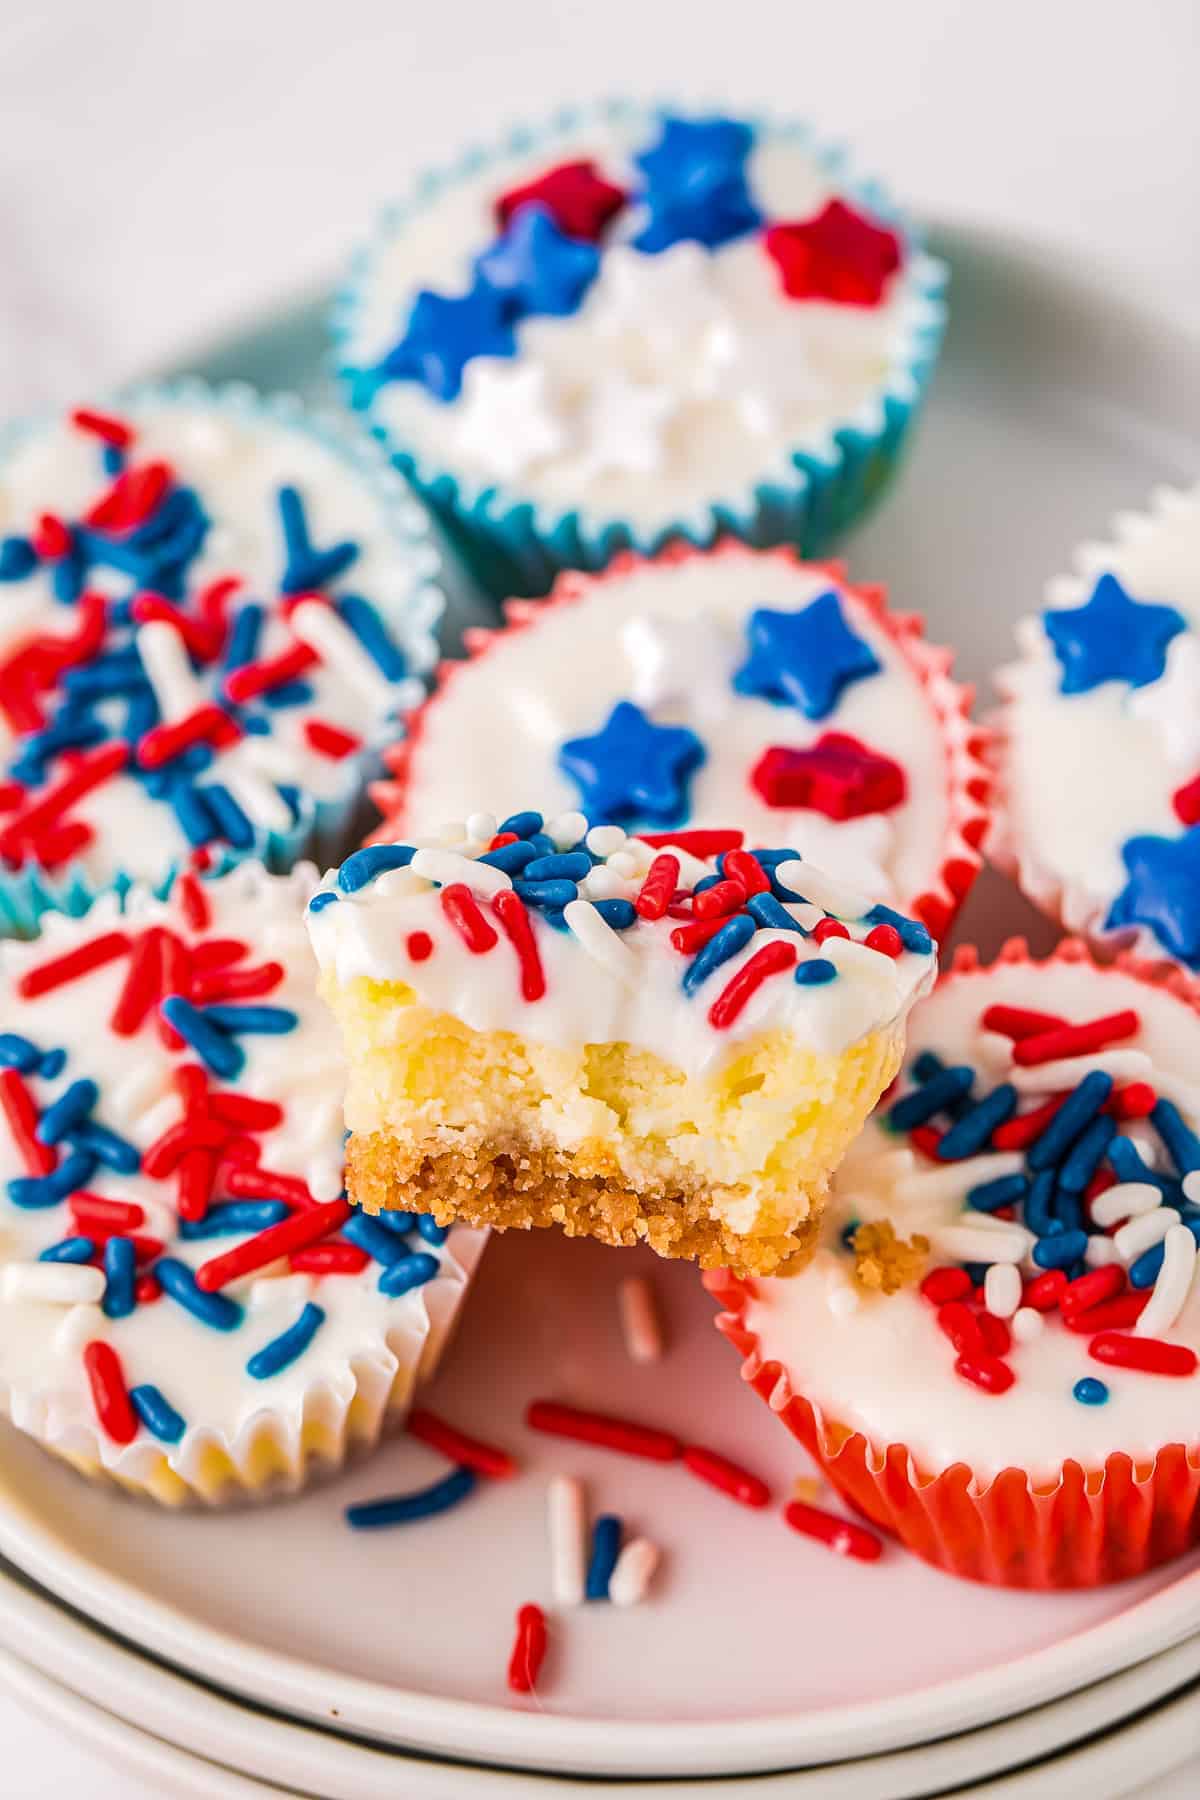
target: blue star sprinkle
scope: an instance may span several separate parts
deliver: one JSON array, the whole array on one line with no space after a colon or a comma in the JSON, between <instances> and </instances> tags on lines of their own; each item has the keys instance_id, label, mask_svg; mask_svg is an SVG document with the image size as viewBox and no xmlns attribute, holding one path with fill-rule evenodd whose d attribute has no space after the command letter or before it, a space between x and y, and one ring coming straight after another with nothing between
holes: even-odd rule
<instances>
[{"instance_id":1,"label":"blue star sprinkle","mask_svg":"<svg viewBox=\"0 0 1200 1800\"><path fill-rule=\"evenodd\" d=\"M838 593L830 589L799 611L754 610L746 631L751 656L733 678L733 686L738 692L796 706L809 719L820 720L831 714L847 685L880 672L880 664L868 645L847 626Z\"/></svg>"},{"instance_id":2,"label":"blue star sprinkle","mask_svg":"<svg viewBox=\"0 0 1200 1800\"><path fill-rule=\"evenodd\" d=\"M358 546L352 539L336 544L324 551L317 550L310 537L303 499L295 487L285 486L278 490L277 498L285 544L286 562L281 585L285 594L305 593L321 589L335 580L353 564L358 555Z\"/></svg>"},{"instance_id":3,"label":"blue star sprinkle","mask_svg":"<svg viewBox=\"0 0 1200 1800\"><path fill-rule=\"evenodd\" d=\"M477 258L476 269L480 279L501 296L511 317L532 313L565 316L576 311L599 269L600 257L595 246L565 236L544 204L532 204L519 209L505 233Z\"/></svg>"},{"instance_id":4,"label":"blue star sprinkle","mask_svg":"<svg viewBox=\"0 0 1200 1800\"><path fill-rule=\"evenodd\" d=\"M1169 954L1192 967L1200 967L1200 826L1194 826L1177 839L1147 835L1132 838L1122 846L1122 855L1129 879L1113 903L1105 923L1111 928L1141 926L1150 930Z\"/></svg>"},{"instance_id":5,"label":"blue star sprinkle","mask_svg":"<svg viewBox=\"0 0 1200 1800\"><path fill-rule=\"evenodd\" d=\"M600 733L564 742L559 753L559 765L579 786L582 807L589 817L617 823L640 822L670 826L687 816L687 779L706 757L701 740L688 728L653 724L632 702L618 702Z\"/></svg>"},{"instance_id":6,"label":"blue star sprinkle","mask_svg":"<svg viewBox=\"0 0 1200 1800\"><path fill-rule=\"evenodd\" d=\"M1104 682L1117 679L1137 688L1158 680L1164 673L1166 653L1170 641L1187 626L1184 617L1172 607L1131 599L1115 576L1106 572L1098 580L1087 603L1082 607L1045 611L1043 624L1062 669L1060 691L1067 695L1087 692Z\"/></svg>"},{"instance_id":7,"label":"blue star sprinkle","mask_svg":"<svg viewBox=\"0 0 1200 1800\"><path fill-rule=\"evenodd\" d=\"M761 225L763 216L752 199L745 178L745 162L754 142L753 130L743 122L717 117L701 120L666 117L658 143L635 159L647 182L641 198L649 213L648 223L635 242L640 250L656 253L683 239L694 239L712 249Z\"/></svg>"},{"instance_id":8,"label":"blue star sprinkle","mask_svg":"<svg viewBox=\"0 0 1200 1800\"><path fill-rule=\"evenodd\" d=\"M420 381L434 397L447 402L455 399L461 390L464 365L476 356L512 357L517 347L503 298L484 282L478 282L467 295L449 298L424 289L418 294L410 312L404 335L378 366L375 375L380 380L405 379Z\"/></svg>"}]
</instances>

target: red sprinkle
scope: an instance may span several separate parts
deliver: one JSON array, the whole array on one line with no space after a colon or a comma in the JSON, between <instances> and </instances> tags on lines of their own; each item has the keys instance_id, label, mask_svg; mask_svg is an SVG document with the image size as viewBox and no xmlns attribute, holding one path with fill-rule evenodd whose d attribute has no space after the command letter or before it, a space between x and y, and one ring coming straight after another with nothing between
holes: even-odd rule
<instances>
[{"instance_id":1,"label":"red sprinkle","mask_svg":"<svg viewBox=\"0 0 1200 1800\"><path fill-rule=\"evenodd\" d=\"M723 869L725 877L739 883L744 890L747 897L770 891L770 880L762 866L753 855L744 850L738 849L725 854Z\"/></svg>"},{"instance_id":2,"label":"red sprinkle","mask_svg":"<svg viewBox=\"0 0 1200 1800\"><path fill-rule=\"evenodd\" d=\"M94 840L95 832L82 820L49 828L27 841L27 857L44 869L53 872L68 863Z\"/></svg>"},{"instance_id":3,"label":"red sprinkle","mask_svg":"<svg viewBox=\"0 0 1200 1800\"><path fill-rule=\"evenodd\" d=\"M88 432L117 449L127 449L134 440L134 430L121 420L88 408L77 408L70 415L71 423L77 428Z\"/></svg>"},{"instance_id":4,"label":"red sprinkle","mask_svg":"<svg viewBox=\"0 0 1200 1800\"><path fill-rule=\"evenodd\" d=\"M721 916L711 919L701 919L681 925L671 931L670 940L673 947L682 954L691 955L697 951L720 931L729 921L728 917Z\"/></svg>"},{"instance_id":5,"label":"red sprinkle","mask_svg":"<svg viewBox=\"0 0 1200 1800\"><path fill-rule=\"evenodd\" d=\"M1100 1332L1129 1330L1136 1324L1153 1293L1152 1287L1140 1291L1127 1293L1086 1309L1075 1309L1063 1315L1063 1323L1068 1330L1090 1336Z\"/></svg>"},{"instance_id":6,"label":"red sprinkle","mask_svg":"<svg viewBox=\"0 0 1200 1800\"><path fill-rule=\"evenodd\" d=\"M55 1149L42 1143L36 1136L39 1112L36 1102L18 1071L8 1067L0 1072L0 1109L4 1114L15 1144L30 1175L40 1177L51 1173L58 1164Z\"/></svg>"},{"instance_id":7,"label":"red sprinkle","mask_svg":"<svg viewBox=\"0 0 1200 1800\"><path fill-rule=\"evenodd\" d=\"M416 931L409 934L406 939L406 950L411 961L418 963L425 961L432 955L434 946L433 941L429 934L423 931Z\"/></svg>"},{"instance_id":8,"label":"red sprinkle","mask_svg":"<svg viewBox=\"0 0 1200 1800\"><path fill-rule=\"evenodd\" d=\"M1158 1102L1158 1096L1153 1086L1145 1082L1134 1082L1116 1090L1111 1095L1103 1110L1120 1119L1132 1119L1148 1117Z\"/></svg>"},{"instance_id":9,"label":"red sprinkle","mask_svg":"<svg viewBox=\"0 0 1200 1800\"><path fill-rule=\"evenodd\" d=\"M275 961L244 969L224 969L193 977L191 985L191 998L198 1003L257 998L271 993L285 977L284 967Z\"/></svg>"},{"instance_id":10,"label":"red sprinkle","mask_svg":"<svg viewBox=\"0 0 1200 1800\"><path fill-rule=\"evenodd\" d=\"M510 888L497 894L492 901L492 907L517 956L520 971L522 996L526 1002L536 1002L546 993L546 982L528 914L518 895Z\"/></svg>"},{"instance_id":11,"label":"red sprinkle","mask_svg":"<svg viewBox=\"0 0 1200 1800\"><path fill-rule=\"evenodd\" d=\"M883 1553L883 1541L876 1533L860 1525L800 1501L792 1501L784 1509L784 1520L794 1531L823 1543L837 1554L869 1562L877 1561Z\"/></svg>"},{"instance_id":12,"label":"red sprinkle","mask_svg":"<svg viewBox=\"0 0 1200 1800\"><path fill-rule=\"evenodd\" d=\"M1172 793L1172 804L1177 816L1185 826L1190 826L1200 821L1200 776L1196 776Z\"/></svg>"},{"instance_id":13,"label":"red sprinkle","mask_svg":"<svg viewBox=\"0 0 1200 1800\"><path fill-rule=\"evenodd\" d=\"M680 871L680 865L678 857L668 852L658 854L651 864L634 903L638 915L645 920L653 921L663 917L674 895Z\"/></svg>"},{"instance_id":14,"label":"red sprinkle","mask_svg":"<svg viewBox=\"0 0 1200 1800\"><path fill-rule=\"evenodd\" d=\"M211 915L209 905L200 882L193 871L187 870L179 876L176 886L185 919L190 928L198 932L208 929L211 922Z\"/></svg>"},{"instance_id":15,"label":"red sprinkle","mask_svg":"<svg viewBox=\"0 0 1200 1800\"><path fill-rule=\"evenodd\" d=\"M984 1011L981 1021L982 1028L986 1031L993 1032L1018 1040L1042 1034L1048 1031L1065 1028L1067 1022L1058 1016L1001 1004L993 1004Z\"/></svg>"},{"instance_id":16,"label":"red sprinkle","mask_svg":"<svg viewBox=\"0 0 1200 1800\"><path fill-rule=\"evenodd\" d=\"M1054 1268L1034 1278L1025 1285L1021 1303L1041 1313L1048 1313L1059 1307L1062 1296L1069 1284L1065 1271Z\"/></svg>"},{"instance_id":17,"label":"red sprinkle","mask_svg":"<svg viewBox=\"0 0 1200 1800\"><path fill-rule=\"evenodd\" d=\"M848 928L840 921L831 917L826 917L819 921L813 930L813 938L819 945L824 943L831 938L849 939L850 935Z\"/></svg>"},{"instance_id":18,"label":"red sprinkle","mask_svg":"<svg viewBox=\"0 0 1200 1800\"><path fill-rule=\"evenodd\" d=\"M997 1394L1007 1391L1013 1384L1015 1377L1011 1367L994 1354L970 1355L962 1354L956 1360L955 1371L959 1376L986 1392Z\"/></svg>"},{"instance_id":19,"label":"red sprinkle","mask_svg":"<svg viewBox=\"0 0 1200 1800\"><path fill-rule=\"evenodd\" d=\"M751 997L768 979L792 969L797 961L797 952L792 943L776 939L761 948L737 971L711 1005L708 1014L709 1021L714 1029L726 1029L734 1023Z\"/></svg>"},{"instance_id":20,"label":"red sprinkle","mask_svg":"<svg viewBox=\"0 0 1200 1800\"><path fill-rule=\"evenodd\" d=\"M507 1451L469 1436L425 1408L415 1408L408 1415L405 1428L409 1434L433 1448L457 1465L469 1467L479 1473L494 1478L504 1478L514 1474L517 1466L514 1458Z\"/></svg>"},{"instance_id":21,"label":"red sprinkle","mask_svg":"<svg viewBox=\"0 0 1200 1800\"><path fill-rule=\"evenodd\" d=\"M937 1325L960 1354L987 1355L987 1348L979 1322L979 1317L962 1301L951 1301L940 1306L937 1316Z\"/></svg>"},{"instance_id":22,"label":"red sprinkle","mask_svg":"<svg viewBox=\"0 0 1200 1800\"><path fill-rule=\"evenodd\" d=\"M150 1271L139 1275L135 1283L135 1299L138 1305L152 1304L162 1299L163 1290L157 1278Z\"/></svg>"},{"instance_id":23,"label":"red sprinkle","mask_svg":"<svg viewBox=\"0 0 1200 1800\"><path fill-rule=\"evenodd\" d=\"M1105 1330L1092 1340L1088 1347L1090 1356L1097 1361L1119 1367L1175 1377L1189 1377L1197 1368L1197 1354L1190 1347L1147 1337L1139 1337Z\"/></svg>"},{"instance_id":24,"label":"red sprinkle","mask_svg":"<svg viewBox=\"0 0 1200 1800\"><path fill-rule=\"evenodd\" d=\"M80 1190L69 1196L68 1205L75 1223L82 1235L91 1235L87 1227L94 1226L114 1235L132 1231L144 1223L144 1211L141 1205L133 1202L118 1201Z\"/></svg>"},{"instance_id":25,"label":"red sprinkle","mask_svg":"<svg viewBox=\"0 0 1200 1800\"><path fill-rule=\"evenodd\" d=\"M911 1145L927 1157L936 1159L939 1146L944 1134L931 1124L927 1123L914 1129L908 1134Z\"/></svg>"},{"instance_id":26,"label":"red sprinkle","mask_svg":"<svg viewBox=\"0 0 1200 1800\"><path fill-rule=\"evenodd\" d=\"M533 1401L526 1410L526 1424L531 1429L662 1462L677 1460L683 1451L681 1441L670 1433L608 1415L583 1410L552 1401Z\"/></svg>"},{"instance_id":27,"label":"red sprinkle","mask_svg":"<svg viewBox=\"0 0 1200 1800\"><path fill-rule=\"evenodd\" d=\"M1118 1263L1096 1268L1069 1282L1061 1294L1059 1304L1064 1314L1084 1309L1115 1298L1125 1288L1125 1272Z\"/></svg>"},{"instance_id":28,"label":"red sprinkle","mask_svg":"<svg viewBox=\"0 0 1200 1800\"><path fill-rule=\"evenodd\" d=\"M339 1240L320 1242L289 1255L289 1266L293 1271L326 1274L340 1274L353 1275L361 1272L371 1260L369 1254L353 1244Z\"/></svg>"},{"instance_id":29,"label":"red sprinkle","mask_svg":"<svg viewBox=\"0 0 1200 1800\"><path fill-rule=\"evenodd\" d=\"M872 928L864 940L868 948L895 959L903 953L903 943L895 927L886 923L882 923Z\"/></svg>"},{"instance_id":30,"label":"red sprinkle","mask_svg":"<svg viewBox=\"0 0 1200 1800\"><path fill-rule=\"evenodd\" d=\"M327 722L317 719L307 719L304 725L304 734L310 747L318 753L332 760L341 760L357 752L362 746L362 739Z\"/></svg>"},{"instance_id":31,"label":"red sprinkle","mask_svg":"<svg viewBox=\"0 0 1200 1800\"><path fill-rule=\"evenodd\" d=\"M977 1326L988 1353L993 1356L1005 1356L1012 1347L1011 1331L1006 1321L984 1309L976 1317Z\"/></svg>"},{"instance_id":32,"label":"red sprinkle","mask_svg":"<svg viewBox=\"0 0 1200 1800\"><path fill-rule=\"evenodd\" d=\"M225 1191L232 1198L279 1200L292 1207L310 1213L326 1203L318 1202L300 1177L277 1173L254 1164L250 1166L235 1165L224 1170L223 1179Z\"/></svg>"},{"instance_id":33,"label":"red sprinkle","mask_svg":"<svg viewBox=\"0 0 1200 1800\"><path fill-rule=\"evenodd\" d=\"M196 1284L205 1292L215 1292L241 1276L266 1266L278 1258L306 1248L340 1228L350 1216L351 1209L345 1201L338 1200L314 1206L310 1211L296 1215L267 1228L229 1251L202 1264L196 1271Z\"/></svg>"},{"instance_id":34,"label":"red sprinkle","mask_svg":"<svg viewBox=\"0 0 1200 1800\"><path fill-rule=\"evenodd\" d=\"M143 1152L142 1171L150 1179L162 1179L175 1171L184 1155L191 1150L208 1150L222 1148L228 1136L228 1129L222 1123L200 1116L187 1118L169 1127Z\"/></svg>"},{"instance_id":35,"label":"red sprinkle","mask_svg":"<svg viewBox=\"0 0 1200 1800\"><path fill-rule=\"evenodd\" d=\"M92 939L60 957L38 965L21 976L16 985L18 994L24 999L33 999L81 977L127 953L131 948L131 940L125 932L110 932Z\"/></svg>"},{"instance_id":36,"label":"red sprinkle","mask_svg":"<svg viewBox=\"0 0 1200 1800\"><path fill-rule=\"evenodd\" d=\"M511 831L495 834L488 845L489 852L520 841L516 833Z\"/></svg>"},{"instance_id":37,"label":"red sprinkle","mask_svg":"<svg viewBox=\"0 0 1200 1800\"><path fill-rule=\"evenodd\" d=\"M83 1349L83 1362L90 1386L93 1403L99 1423L110 1439L120 1445L128 1444L138 1435L139 1423L130 1400L120 1360L111 1345L101 1340L92 1340Z\"/></svg>"},{"instance_id":38,"label":"red sprinkle","mask_svg":"<svg viewBox=\"0 0 1200 1800\"><path fill-rule=\"evenodd\" d=\"M190 953L180 938L164 928L157 928L160 941L160 999L175 993L186 996L190 991L191 981L191 962ZM158 1028L161 1041L169 1049L181 1052L184 1048L184 1041L160 1011L158 1018Z\"/></svg>"},{"instance_id":39,"label":"red sprinkle","mask_svg":"<svg viewBox=\"0 0 1200 1800\"><path fill-rule=\"evenodd\" d=\"M290 649L271 659L251 662L229 672L224 683L224 692L227 699L236 704L257 698L261 694L299 678L319 661L317 654L305 643L298 643Z\"/></svg>"},{"instance_id":40,"label":"red sprinkle","mask_svg":"<svg viewBox=\"0 0 1200 1800\"><path fill-rule=\"evenodd\" d=\"M676 846L702 859L716 856L739 848L744 840L744 833L736 830L701 829L697 828L657 833L637 833L641 840L652 847Z\"/></svg>"},{"instance_id":41,"label":"red sprinkle","mask_svg":"<svg viewBox=\"0 0 1200 1800\"><path fill-rule=\"evenodd\" d=\"M212 1194L216 1171L216 1157L210 1149L190 1148L183 1154L178 1163L177 1210L182 1219L190 1221L201 1220L206 1216Z\"/></svg>"},{"instance_id":42,"label":"red sprinkle","mask_svg":"<svg viewBox=\"0 0 1200 1800\"><path fill-rule=\"evenodd\" d=\"M64 557L70 552L72 545L71 533L65 523L54 515L45 512L39 519L31 540L38 557L44 560L56 561Z\"/></svg>"},{"instance_id":43,"label":"red sprinkle","mask_svg":"<svg viewBox=\"0 0 1200 1800\"><path fill-rule=\"evenodd\" d=\"M1139 1015L1130 1008L1081 1025L1067 1025L1029 1036L1016 1043L1013 1052L1014 1063L1020 1066L1033 1066L1067 1057L1094 1053L1135 1034L1140 1028Z\"/></svg>"},{"instance_id":44,"label":"red sprinkle","mask_svg":"<svg viewBox=\"0 0 1200 1800\"><path fill-rule=\"evenodd\" d=\"M491 950L498 942L498 934L485 917L469 887L462 882L449 884L440 890L439 899L442 912L472 954L483 954Z\"/></svg>"},{"instance_id":45,"label":"red sprinkle","mask_svg":"<svg viewBox=\"0 0 1200 1800\"><path fill-rule=\"evenodd\" d=\"M147 521L156 511L171 485L173 474L169 465L163 462L150 462L140 466L126 468L117 475L107 492L84 514L84 523L90 527L110 533L128 533Z\"/></svg>"},{"instance_id":46,"label":"red sprinkle","mask_svg":"<svg viewBox=\"0 0 1200 1800\"><path fill-rule=\"evenodd\" d=\"M216 703L206 703L178 721L154 727L143 736L137 747L137 760L140 766L149 770L158 768L194 744L204 742L223 747L236 741L242 735L240 727Z\"/></svg>"},{"instance_id":47,"label":"red sprinkle","mask_svg":"<svg viewBox=\"0 0 1200 1800\"><path fill-rule=\"evenodd\" d=\"M239 939L211 939L191 947L191 963L194 974L206 973L234 962L249 954L249 945Z\"/></svg>"},{"instance_id":48,"label":"red sprinkle","mask_svg":"<svg viewBox=\"0 0 1200 1800\"><path fill-rule=\"evenodd\" d=\"M682 1459L685 1467L693 1474L747 1507L762 1508L770 1503L770 1489L759 1477L716 1452L699 1446L686 1446L683 1451Z\"/></svg>"},{"instance_id":49,"label":"red sprinkle","mask_svg":"<svg viewBox=\"0 0 1200 1800\"><path fill-rule=\"evenodd\" d=\"M163 596L153 593L141 593L131 603L131 615L137 623L160 621L170 624L183 641L189 653L202 662L209 662L218 654L223 645L224 633L224 621L219 617L211 623L208 619L195 619Z\"/></svg>"},{"instance_id":50,"label":"red sprinkle","mask_svg":"<svg viewBox=\"0 0 1200 1800\"><path fill-rule=\"evenodd\" d=\"M517 1614L517 1632L508 1667L508 1685L511 1690L518 1693L529 1693L534 1690L547 1649L547 1630L545 1616L541 1608L535 1604L529 1603L520 1608Z\"/></svg>"},{"instance_id":51,"label":"red sprinkle","mask_svg":"<svg viewBox=\"0 0 1200 1800\"><path fill-rule=\"evenodd\" d=\"M936 1306L941 1306L949 1302L963 1299L972 1291L971 1279L964 1268L953 1266L931 1270L921 1283L920 1290L924 1298Z\"/></svg>"},{"instance_id":52,"label":"red sprinkle","mask_svg":"<svg viewBox=\"0 0 1200 1800\"><path fill-rule=\"evenodd\" d=\"M24 842L39 838L49 826L58 824L64 812L80 798L100 785L124 767L129 757L129 747L124 740L116 740L77 757L66 775L45 791L29 808L12 819L0 834L0 856L19 856Z\"/></svg>"},{"instance_id":53,"label":"red sprinkle","mask_svg":"<svg viewBox=\"0 0 1200 1800\"><path fill-rule=\"evenodd\" d=\"M138 1032L160 997L160 976L161 962L159 934L152 929L144 931L134 940L125 982L110 1019L110 1027L115 1034L125 1037L133 1036Z\"/></svg>"},{"instance_id":54,"label":"red sprinkle","mask_svg":"<svg viewBox=\"0 0 1200 1800\"><path fill-rule=\"evenodd\" d=\"M720 880L712 886L694 894L692 905L696 919L707 919L726 916L741 909L747 897L746 891L739 882L731 880Z\"/></svg>"},{"instance_id":55,"label":"red sprinkle","mask_svg":"<svg viewBox=\"0 0 1200 1800\"><path fill-rule=\"evenodd\" d=\"M1000 1152L1025 1149L1045 1130L1067 1098L1065 1093L1053 1096L1031 1111L1011 1118L996 1128L992 1135L992 1146Z\"/></svg>"},{"instance_id":56,"label":"red sprinkle","mask_svg":"<svg viewBox=\"0 0 1200 1800\"><path fill-rule=\"evenodd\" d=\"M275 1102L267 1101L236 1093L215 1092L207 1096L208 1109L213 1117L230 1126L251 1131L268 1131L283 1123L284 1109Z\"/></svg>"}]
</instances>

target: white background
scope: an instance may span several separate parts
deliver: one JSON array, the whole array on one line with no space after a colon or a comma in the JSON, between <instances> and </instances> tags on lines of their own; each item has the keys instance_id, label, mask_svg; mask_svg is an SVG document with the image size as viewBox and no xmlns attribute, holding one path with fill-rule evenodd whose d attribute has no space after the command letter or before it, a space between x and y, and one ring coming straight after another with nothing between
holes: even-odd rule
<instances>
[{"instance_id":1,"label":"white background","mask_svg":"<svg viewBox=\"0 0 1200 1800\"><path fill-rule=\"evenodd\" d=\"M0 0L0 416L99 391L336 268L348 245L413 169L502 124L604 91L785 108L854 144L860 160L927 216L970 218L1013 229L1096 265L1099 278L1172 315L1200 323L1200 9L1194 0L878 0L424 0L342 0L321 7L304 0ZM103 1771L0 1695L3 1791L12 1800L76 1794L83 1800L170 1800L122 1774Z\"/></svg>"}]
</instances>

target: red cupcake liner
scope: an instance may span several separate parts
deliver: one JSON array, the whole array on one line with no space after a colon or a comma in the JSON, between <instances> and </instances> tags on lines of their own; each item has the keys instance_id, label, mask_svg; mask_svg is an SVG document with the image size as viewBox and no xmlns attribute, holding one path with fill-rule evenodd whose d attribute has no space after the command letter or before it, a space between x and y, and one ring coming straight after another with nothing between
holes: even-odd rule
<instances>
[{"instance_id":1,"label":"red cupcake liner","mask_svg":"<svg viewBox=\"0 0 1200 1800\"><path fill-rule=\"evenodd\" d=\"M1036 1482L1025 1470L1012 1466L981 1482L966 1463L955 1463L934 1476L922 1470L905 1444L877 1441L835 1419L793 1388L791 1377L778 1361L766 1359L746 1320L746 1307L757 1293L756 1283L723 1270L705 1273L704 1284L725 1309L714 1322L742 1357L741 1377L765 1400L849 1503L923 1559L950 1574L989 1584L1032 1589L1086 1588L1132 1578L1185 1553L1200 1540L1200 1429L1195 1444L1164 1444L1150 1461L1113 1451L1099 1468L1065 1460L1053 1481ZM1200 1014L1200 982L1176 968L1124 954L1102 968L1080 939L1067 939L1045 961L1085 962L1101 976L1115 971L1170 993ZM1012 939L987 966L972 945L958 949L941 981L952 981L1000 963L1032 962L1024 939Z\"/></svg>"},{"instance_id":2,"label":"red cupcake liner","mask_svg":"<svg viewBox=\"0 0 1200 1800\"><path fill-rule=\"evenodd\" d=\"M534 627L546 609L577 603L607 583L645 566L715 558L749 562L770 557L823 573L838 584L843 593L862 606L886 634L919 681L938 724L945 753L948 817L940 865L927 888L901 902L940 941L948 932L981 867L981 848L990 825L989 804L993 778L988 765L990 732L970 717L975 689L952 679L953 651L926 641L922 616L890 612L883 586L851 584L842 561L805 561L787 546L758 552L729 537L704 550L685 544L670 544L651 559L624 552L597 575L570 571L560 576L545 600L507 600L502 627L476 627L464 632L465 657L440 662L429 698L407 718L404 738L383 753L389 777L372 785L371 797L385 817L370 841L393 841L407 829L406 797L428 720L461 669L485 656L498 638Z\"/></svg>"}]
</instances>

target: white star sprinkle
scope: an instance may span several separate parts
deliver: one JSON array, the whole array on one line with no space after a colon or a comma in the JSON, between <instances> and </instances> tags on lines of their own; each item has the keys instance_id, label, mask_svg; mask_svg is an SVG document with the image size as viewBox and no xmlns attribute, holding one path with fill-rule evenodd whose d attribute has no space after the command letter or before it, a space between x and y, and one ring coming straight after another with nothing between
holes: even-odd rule
<instances>
[{"instance_id":1,"label":"white star sprinkle","mask_svg":"<svg viewBox=\"0 0 1200 1800\"><path fill-rule=\"evenodd\" d=\"M581 473L587 480L608 472L652 474L659 472L664 460L664 433L680 405L678 397L663 387L633 382L615 371L599 382L589 395L578 420Z\"/></svg>"},{"instance_id":2,"label":"white star sprinkle","mask_svg":"<svg viewBox=\"0 0 1200 1800\"><path fill-rule=\"evenodd\" d=\"M656 614L639 614L629 619L621 631L621 642L631 665L631 694L635 703L644 709L684 701L697 717L713 723L728 713L733 701L731 677L740 653L737 644L715 619L701 615L685 619Z\"/></svg>"},{"instance_id":3,"label":"white star sprinkle","mask_svg":"<svg viewBox=\"0 0 1200 1800\"><path fill-rule=\"evenodd\" d=\"M726 320L710 335L705 360L697 374L696 392L704 397L729 400L746 429L761 436L830 410L831 395L809 361L795 331L758 324L752 336Z\"/></svg>"},{"instance_id":4,"label":"white star sprinkle","mask_svg":"<svg viewBox=\"0 0 1200 1800\"><path fill-rule=\"evenodd\" d=\"M615 245L606 254L592 300L592 318L597 330L606 334L628 333L643 338L652 349L677 348L683 338L709 330L726 312L712 281L711 259L699 245L684 240L657 254L645 254L625 245Z\"/></svg>"},{"instance_id":5,"label":"white star sprinkle","mask_svg":"<svg viewBox=\"0 0 1200 1800\"><path fill-rule=\"evenodd\" d=\"M477 460L498 477L507 480L519 477L533 464L566 448L567 433L543 366L526 358L520 362L481 357L472 359L466 366L456 434L458 450Z\"/></svg>"},{"instance_id":6,"label":"white star sprinkle","mask_svg":"<svg viewBox=\"0 0 1200 1800\"><path fill-rule=\"evenodd\" d=\"M1159 680L1131 691L1128 708L1134 716L1146 720L1160 736L1166 756L1176 766L1193 771L1200 762L1200 642L1190 633L1180 633L1169 645L1164 674Z\"/></svg>"}]
</instances>

